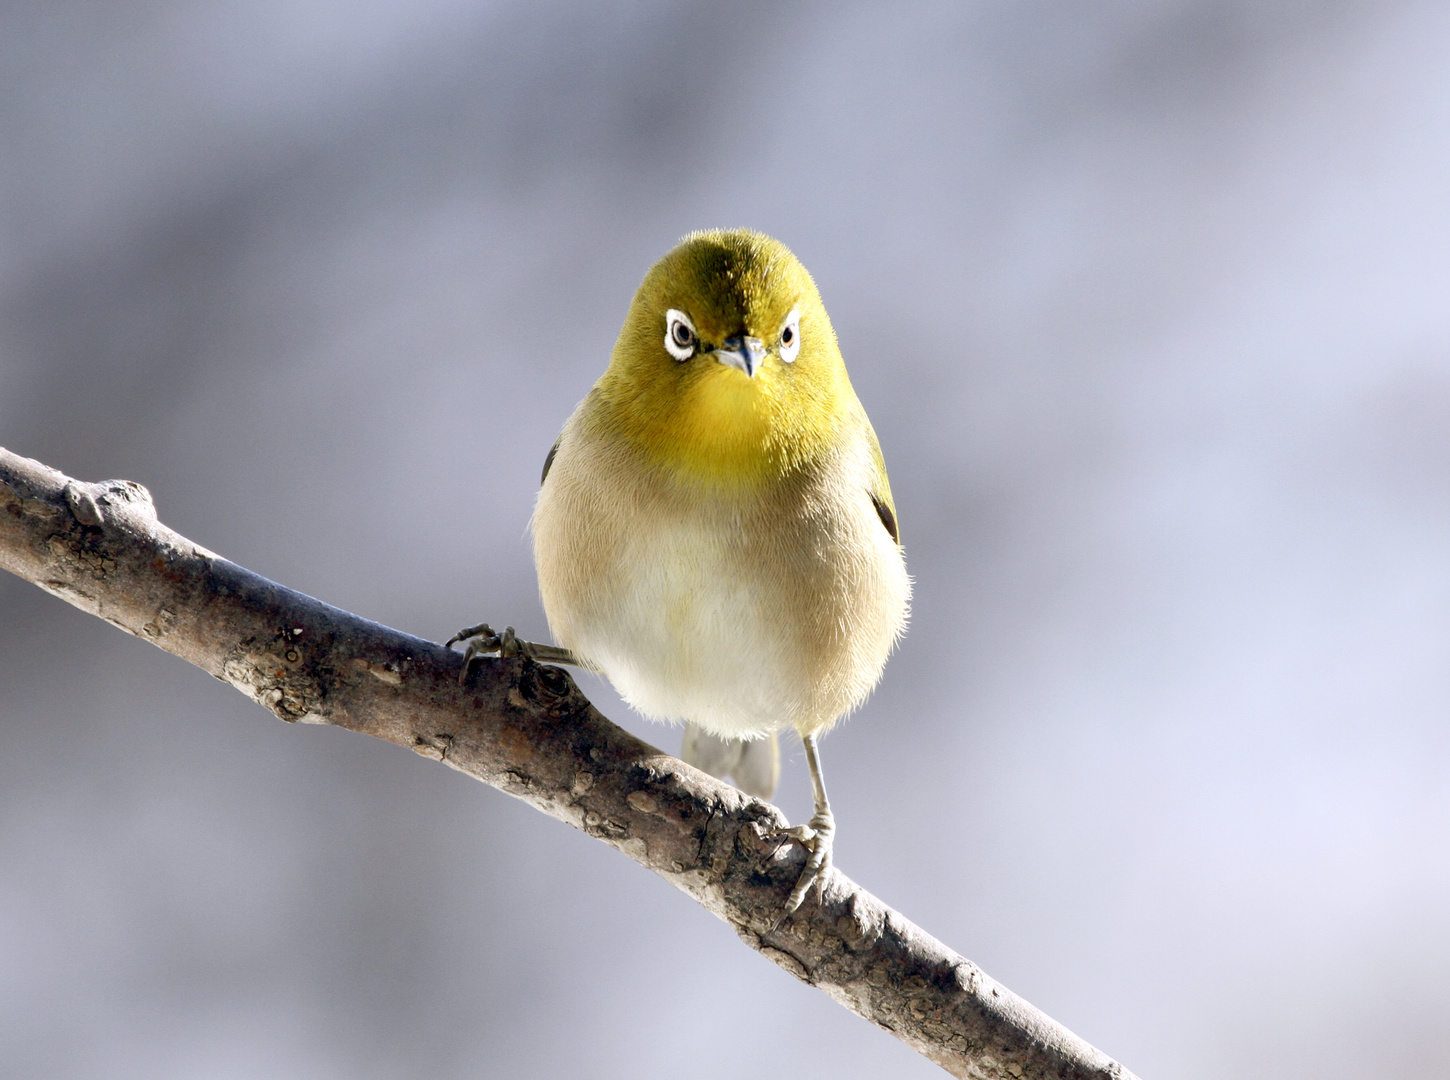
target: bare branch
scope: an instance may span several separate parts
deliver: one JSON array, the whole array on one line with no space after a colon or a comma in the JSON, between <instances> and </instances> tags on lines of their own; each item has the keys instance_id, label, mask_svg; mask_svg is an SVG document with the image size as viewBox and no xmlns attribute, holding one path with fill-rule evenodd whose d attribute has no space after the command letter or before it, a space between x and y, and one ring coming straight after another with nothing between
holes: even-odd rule
<instances>
[{"instance_id":1,"label":"bare branch","mask_svg":"<svg viewBox=\"0 0 1450 1080\"><path fill-rule=\"evenodd\" d=\"M206 551L160 524L146 489L122 480L88 485L0 448L0 566L106 621L177 655L237 688L286 721L331 724L386 739L482 780L620 850L687 893L731 926L749 946L908 1044L956 1076L1013 1080L1112 1078L1131 1080L1133 1075L832 869L821 893L775 929L785 899L805 860L803 847L768 835L786 823L781 812L639 741L597 713L564 670L521 658L484 660L465 688L457 684L461 656L282 587Z\"/></svg>"}]
</instances>

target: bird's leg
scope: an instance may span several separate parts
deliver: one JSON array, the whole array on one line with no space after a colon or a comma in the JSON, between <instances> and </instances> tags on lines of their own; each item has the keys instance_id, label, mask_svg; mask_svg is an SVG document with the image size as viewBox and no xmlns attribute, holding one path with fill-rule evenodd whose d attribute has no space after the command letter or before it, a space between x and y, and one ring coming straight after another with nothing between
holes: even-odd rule
<instances>
[{"instance_id":1,"label":"bird's leg","mask_svg":"<svg viewBox=\"0 0 1450 1080\"><path fill-rule=\"evenodd\" d=\"M782 921L797 909L812 886L818 882L831 863L831 852L835 828L834 818L828 802L819 761L815 737L803 734L802 739L810 771L814 800L814 812L808 824L782 830L780 834L800 841L810 853L805 866L787 901L781 916Z\"/></svg>"},{"instance_id":2,"label":"bird's leg","mask_svg":"<svg viewBox=\"0 0 1450 1080\"><path fill-rule=\"evenodd\" d=\"M463 629L446 641L443 646L447 649L460 642L465 642L464 660L459 679L460 685L465 684L474 661L481 655L496 653L502 657L524 655L542 663L579 666L579 662L570 650L555 646L525 641L517 638L513 627L507 627L499 634L485 623Z\"/></svg>"}]
</instances>

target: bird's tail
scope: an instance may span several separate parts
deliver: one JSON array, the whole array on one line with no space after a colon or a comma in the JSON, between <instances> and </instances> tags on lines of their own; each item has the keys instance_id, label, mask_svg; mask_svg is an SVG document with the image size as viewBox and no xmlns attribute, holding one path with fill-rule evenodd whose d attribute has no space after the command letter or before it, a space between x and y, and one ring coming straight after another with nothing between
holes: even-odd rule
<instances>
[{"instance_id":1,"label":"bird's tail","mask_svg":"<svg viewBox=\"0 0 1450 1080\"><path fill-rule=\"evenodd\" d=\"M777 736L773 733L761 740L724 739L705 732L693 724L686 723L681 756L688 763L721 779L731 776L742 791L766 799L771 798L777 786L780 768Z\"/></svg>"}]
</instances>

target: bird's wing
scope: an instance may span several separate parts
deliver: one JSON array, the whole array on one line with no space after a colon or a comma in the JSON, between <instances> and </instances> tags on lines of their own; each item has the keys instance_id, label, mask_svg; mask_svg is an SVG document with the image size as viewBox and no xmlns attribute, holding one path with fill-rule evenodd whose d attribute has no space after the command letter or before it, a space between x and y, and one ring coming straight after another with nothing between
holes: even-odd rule
<instances>
[{"instance_id":1,"label":"bird's wing","mask_svg":"<svg viewBox=\"0 0 1450 1080\"><path fill-rule=\"evenodd\" d=\"M544 463L540 481L541 487L546 479L553 463L563 437L562 434L555 441L548 454Z\"/></svg>"},{"instance_id":2,"label":"bird's wing","mask_svg":"<svg viewBox=\"0 0 1450 1080\"><path fill-rule=\"evenodd\" d=\"M889 501L889 493L886 499L881 498L874 490L871 494L873 504L882 523L895 543L900 544L899 532L893 509Z\"/></svg>"},{"instance_id":3,"label":"bird's wing","mask_svg":"<svg viewBox=\"0 0 1450 1080\"><path fill-rule=\"evenodd\" d=\"M865 427L874 468L869 490L870 497L880 519L893 541L900 545L899 527L884 460L877 437L867 420Z\"/></svg>"}]
</instances>

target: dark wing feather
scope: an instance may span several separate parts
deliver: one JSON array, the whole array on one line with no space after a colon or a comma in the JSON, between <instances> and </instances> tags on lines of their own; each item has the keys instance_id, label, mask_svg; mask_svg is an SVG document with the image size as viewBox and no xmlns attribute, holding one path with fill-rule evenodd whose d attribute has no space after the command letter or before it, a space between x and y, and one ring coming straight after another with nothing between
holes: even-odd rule
<instances>
[{"instance_id":1,"label":"dark wing feather","mask_svg":"<svg viewBox=\"0 0 1450 1080\"><path fill-rule=\"evenodd\" d=\"M900 545L899 533L895 515L890 505L875 493L871 491L871 499L881 521L894 542Z\"/></svg>"}]
</instances>

